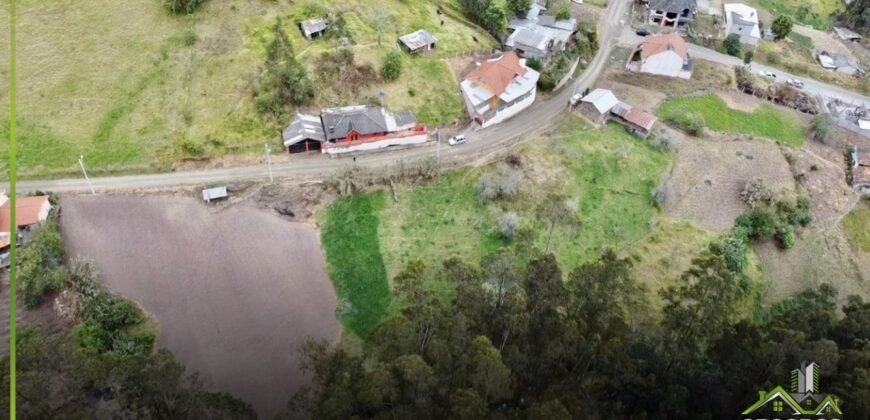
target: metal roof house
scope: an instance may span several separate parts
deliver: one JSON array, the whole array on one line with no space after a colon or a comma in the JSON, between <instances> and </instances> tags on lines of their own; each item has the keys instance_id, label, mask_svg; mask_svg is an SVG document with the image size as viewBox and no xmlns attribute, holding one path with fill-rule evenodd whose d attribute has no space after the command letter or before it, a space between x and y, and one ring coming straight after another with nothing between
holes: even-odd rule
<instances>
[{"instance_id":1,"label":"metal roof house","mask_svg":"<svg viewBox=\"0 0 870 420\"><path fill-rule=\"evenodd\" d=\"M319 116L298 113L292 121L282 132L284 145L289 153L293 153L320 150L324 153L336 154L350 151L369 150L391 146L422 143L428 140L428 132L426 126L418 123L412 112L391 113L380 107L362 105L323 109Z\"/></svg>"},{"instance_id":2,"label":"metal roof house","mask_svg":"<svg viewBox=\"0 0 870 420\"><path fill-rule=\"evenodd\" d=\"M421 29L411 33L400 37L399 40L401 46L410 53L416 53L429 51L435 48L438 41L436 37L429 32Z\"/></svg>"},{"instance_id":3,"label":"metal roof house","mask_svg":"<svg viewBox=\"0 0 870 420\"><path fill-rule=\"evenodd\" d=\"M324 35L326 31L328 26L325 20L321 19L308 19L300 23L300 28L304 36L309 40Z\"/></svg>"},{"instance_id":4,"label":"metal roof house","mask_svg":"<svg viewBox=\"0 0 870 420\"><path fill-rule=\"evenodd\" d=\"M470 118L484 128L503 121L515 115L533 103L536 95L536 85L540 75L537 71L526 66L526 61L518 56L516 52L510 51L492 57L479 65L476 69L472 70L460 84L460 87Z\"/></svg>"},{"instance_id":5,"label":"metal roof house","mask_svg":"<svg viewBox=\"0 0 870 420\"><path fill-rule=\"evenodd\" d=\"M860 75L864 73L864 69L856 62L844 54L829 54L823 51L817 56L822 67L850 75Z\"/></svg>"},{"instance_id":6,"label":"metal roof house","mask_svg":"<svg viewBox=\"0 0 870 420\"><path fill-rule=\"evenodd\" d=\"M546 9L534 2L525 17L512 19L507 26L512 32L504 41L504 49L516 51L522 58L532 58L540 60L547 58L551 53L564 50L577 28L577 20L573 18L558 20L554 16L540 14Z\"/></svg>"},{"instance_id":7,"label":"metal roof house","mask_svg":"<svg viewBox=\"0 0 870 420\"><path fill-rule=\"evenodd\" d=\"M600 88L597 88L581 99L581 110L591 119L602 124L613 107L617 105L619 101L612 91Z\"/></svg>"},{"instance_id":8,"label":"metal roof house","mask_svg":"<svg viewBox=\"0 0 870 420\"><path fill-rule=\"evenodd\" d=\"M861 35L853 31L846 28L840 27L833 27L833 32L843 41L852 42L856 42L862 39Z\"/></svg>"}]
</instances>

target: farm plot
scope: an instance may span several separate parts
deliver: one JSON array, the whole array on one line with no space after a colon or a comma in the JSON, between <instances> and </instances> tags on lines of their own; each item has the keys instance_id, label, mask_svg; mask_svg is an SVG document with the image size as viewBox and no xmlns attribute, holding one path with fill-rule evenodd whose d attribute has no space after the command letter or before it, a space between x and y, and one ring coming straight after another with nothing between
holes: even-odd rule
<instances>
[{"instance_id":1,"label":"farm plot","mask_svg":"<svg viewBox=\"0 0 870 420\"><path fill-rule=\"evenodd\" d=\"M676 165L673 170L662 182L666 197L664 207L668 215L677 220L684 220L704 229L721 232L731 228L736 217L749 208L740 200L740 193L748 181L759 177L774 190L791 189L795 187L794 179L787 162L777 145L768 142L752 141L738 141L720 142L688 138L681 142Z\"/></svg>"},{"instance_id":2,"label":"farm plot","mask_svg":"<svg viewBox=\"0 0 870 420\"><path fill-rule=\"evenodd\" d=\"M62 230L69 255L92 258L102 271L104 285L108 290L135 300L155 319L158 326L158 345L170 349L183 364L197 372L208 387L229 393L252 403L261 417L271 418L307 380L299 369L300 345L308 338L336 341L341 333L335 315L336 297L328 279L317 232L310 225L285 221L277 216L242 204L213 212L193 198L172 196L98 196L63 198Z\"/></svg>"}]
</instances>

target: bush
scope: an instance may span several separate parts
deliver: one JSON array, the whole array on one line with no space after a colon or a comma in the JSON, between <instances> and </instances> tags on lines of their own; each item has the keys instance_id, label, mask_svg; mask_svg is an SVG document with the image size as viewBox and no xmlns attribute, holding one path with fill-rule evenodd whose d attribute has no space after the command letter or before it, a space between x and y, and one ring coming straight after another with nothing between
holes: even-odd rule
<instances>
[{"instance_id":1,"label":"bush","mask_svg":"<svg viewBox=\"0 0 870 420\"><path fill-rule=\"evenodd\" d=\"M725 39L723 43L723 48L726 54L733 56L739 57L741 52L740 36L736 34L729 34Z\"/></svg>"},{"instance_id":2,"label":"bush","mask_svg":"<svg viewBox=\"0 0 870 420\"><path fill-rule=\"evenodd\" d=\"M690 134L694 136L699 136L703 133L706 123L703 116L697 112L690 112L685 114L684 114L676 119L676 124Z\"/></svg>"},{"instance_id":3,"label":"bush","mask_svg":"<svg viewBox=\"0 0 870 420\"><path fill-rule=\"evenodd\" d=\"M830 130L831 120L830 114L826 113L820 113L812 119L810 127L813 134L813 139L822 143L826 143L828 139Z\"/></svg>"},{"instance_id":4,"label":"bush","mask_svg":"<svg viewBox=\"0 0 870 420\"><path fill-rule=\"evenodd\" d=\"M773 191L765 185L762 179L757 178L747 182L740 195L742 200L751 207L754 208L760 205L766 205L770 204L774 197Z\"/></svg>"},{"instance_id":5,"label":"bush","mask_svg":"<svg viewBox=\"0 0 870 420\"><path fill-rule=\"evenodd\" d=\"M493 200L497 198L510 199L514 198L519 192L524 182L524 174L522 170L518 168L510 167L505 164L500 164L498 170L498 174L487 174L481 177L475 185L475 192L479 200L485 202Z\"/></svg>"},{"instance_id":6,"label":"bush","mask_svg":"<svg viewBox=\"0 0 870 420\"><path fill-rule=\"evenodd\" d=\"M163 2L164 6L170 13L175 14L190 14L195 12L206 0L164 0Z\"/></svg>"},{"instance_id":7,"label":"bush","mask_svg":"<svg viewBox=\"0 0 870 420\"><path fill-rule=\"evenodd\" d=\"M719 242L711 245L711 251L718 255L721 255L725 260L729 270L736 273L742 272L745 268L747 263L746 254L747 238L742 232L733 232L728 234Z\"/></svg>"},{"instance_id":8,"label":"bush","mask_svg":"<svg viewBox=\"0 0 870 420\"><path fill-rule=\"evenodd\" d=\"M22 248L16 262L18 273L19 285L24 295L24 302L26 306L34 306L38 305L42 296L49 291L57 290L63 286L66 281L67 273L63 264L64 254L56 217L52 215L37 231L29 243Z\"/></svg>"},{"instance_id":9,"label":"bush","mask_svg":"<svg viewBox=\"0 0 870 420\"><path fill-rule=\"evenodd\" d=\"M520 219L516 212L509 212L504 214L500 217L498 222L499 232L502 237L507 240L513 240L516 238L520 224Z\"/></svg>"},{"instance_id":10,"label":"bush","mask_svg":"<svg viewBox=\"0 0 870 420\"><path fill-rule=\"evenodd\" d=\"M779 245L782 249L789 249L793 247L795 242L795 235L794 228L790 225L782 225L777 228L776 234L776 238Z\"/></svg>"},{"instance_id":11,"label":"bush","mask_svg":"<svg viewBox=\"0 0 870 420\"><path fill-rule=\"evenodd\" d=\"M793 25L793 21L791 17L787 15L780 15L772 22L771 29L775 36L776 40L784 39L791 33Z\"/></svg>"},{"instance_id":12,"label":"bush","mask_svg":"<svg viewBox=\"0 0 870 420\"><path fill-rule=\"evenodd\" d=\"M677 139L666 133L661 133L661 134L654 136L650 139L650 145L655 149L667 152L673 151L677 149L679 144Z\"/></svg>"},{"instance_id":13,"label":"bush","mask_svg":"<svg viewBox=\"0 0 870 420\"><path fill-rule=\"evenodd\" d=\"M385 54L383 66L381 70L381 75L384 80L388 81L392 81L396 80L400 77L402 69L402 56L400 52L393 50Z\"/></svg>"},{"instance_id":14,"label":"bush","mask_svg":"<svg viewBox=\"0 0 870 420\"><path fill-rule=\"evenodd\" d=\"M533 58L527 60L527 66L539 72L542 70L543 66L542 62L540 60Z\"/></svg>"}]
</instances>

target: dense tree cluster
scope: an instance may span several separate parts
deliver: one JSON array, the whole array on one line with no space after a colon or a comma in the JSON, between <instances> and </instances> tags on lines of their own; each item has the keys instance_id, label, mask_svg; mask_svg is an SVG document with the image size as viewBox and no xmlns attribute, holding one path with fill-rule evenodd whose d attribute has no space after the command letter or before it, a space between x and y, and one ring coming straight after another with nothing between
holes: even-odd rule
<instances>
[{"instance_id":1,"label":"dense tree cluster","mask_svg":"<svg viewBox=\"0 0 870 420\"><path fill-rule=\"evenodd\" d=\"M523 262L505 250L485 259L480 267L452 258L439 269L426 268L421 262L412 263L394 280L397 311L374 329L361 349L330 348L324 343L307 343L304 366L313 374L314 386L296 395L287 410L304 410L315 419L495 419L638 418L661 419L734 418L758 399L758 391L789 382L790 371L809 359L821 365L823 389L840 397L845 419L867 419L870 414L870 304L852 296L840 320L836 319L836 291L828 286L806 291L767 310L754 308L754 292L742 274L731 270L722 256L705 250L675 284L661 292L663 303L660 318L653 317L644 289L632 277L631 262L606 251L598 261L582 265L564 276L552 254ZM446 280L455 287L448 296L429 288L429 284Z\"/></svg>"},{"instance_id":2,"label":"dense tree cluster","mask_svg":"<svg viewBox=\"0 0 870 420\"><path fill-rule=\"evenodd\" d=\"M260 112L277 117L281 117L289 111L289 107L301 105L305 103L314 96L314 88L311 80L304 65L296 60L295 53L284 29L282 21L279 17L273 27L272 33L273 37L267 47L267 54L265 69L260 78L258 87L255 93L255 103Z\"/></svg>"},{"instance_id":3,"label":"dense tree cluster","mask_svg":"<svg viewBox=\"0 0 870 420\"><path fill-rule=\"evenodd\" d=\"M866 34L870 29L870 0L855 0L847 3L846 10L839 18L846 25Z\"/></svg>"},{"instance_id":4,"label":"dense tree cluster","mask_svg":"<svg viewBox=\"0 0 870 420\"><path fill-rule=\"evenodd\" d=\"M498 39L505 33L508 20L511 16L518 14L515 9L519 9L523 2L518 0L514 1L498 0L459 0L466 14L492 34ZM528 10L527 4L524 10Z\"/></svg>"}]
</instances>

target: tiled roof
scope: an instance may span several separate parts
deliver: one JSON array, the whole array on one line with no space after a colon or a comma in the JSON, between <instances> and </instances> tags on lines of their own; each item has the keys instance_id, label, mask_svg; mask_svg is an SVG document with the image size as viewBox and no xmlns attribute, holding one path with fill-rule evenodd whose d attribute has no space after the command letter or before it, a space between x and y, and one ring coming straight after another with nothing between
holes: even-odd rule
<instances>
[{"instance_id":1,"label":"tiled roof","mask_svg":"<svg viewBox=\"0 0 870 420\"><path fill-rule=\"evenodd\" d=\"M649 57L666 51L671 50L678 54L684 60L688 60L688 52L685 42L679 34L675 32L665 35L650 35L644 38L641 48L641 59L645 61Z\"/></svg>"},{"instance_id":2,"label":"tiled roof","mask_svg":"<svg viewBox=\"0 0 870 420\"><path fill-rule=\"evenodd\" d=\"M520 65L519 56L513 51L503 53L499 58L487 60L481 66L472 71L466 76L466 80L474 82L482 85L494 95L501 95L516 77L524 75L527 69Z\"/></svg>"},{"instance_id":3,"label":"tiled roof","mask_svg":"<svg viewBox=\"0 0 870 420\"><path fill-rule=\"evenodd\" d=\"M40 213L44 207L48 202L48 196L36 196L32 197L17 197L16 202L16 226L21 227L37 224L41 222L40 217ZM6 201L0 208L0 232L11 232L11 208L10 201Z\"/></svg>"}]
</instances>

